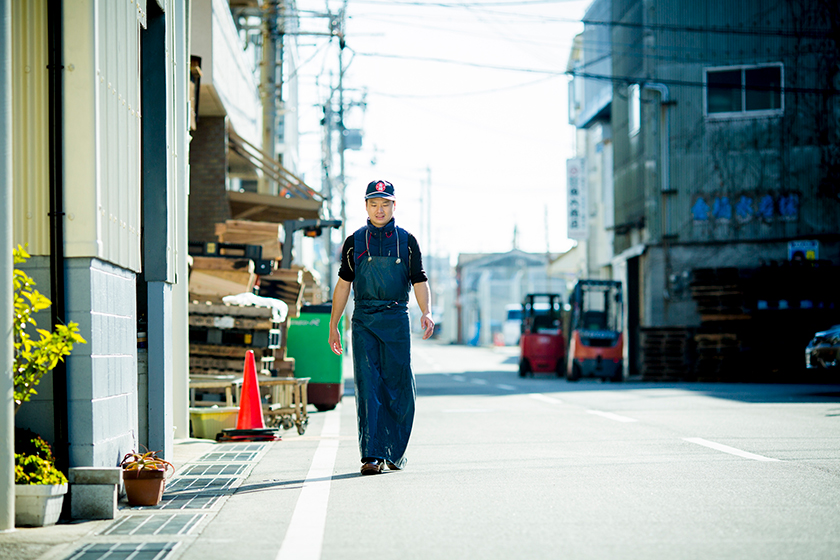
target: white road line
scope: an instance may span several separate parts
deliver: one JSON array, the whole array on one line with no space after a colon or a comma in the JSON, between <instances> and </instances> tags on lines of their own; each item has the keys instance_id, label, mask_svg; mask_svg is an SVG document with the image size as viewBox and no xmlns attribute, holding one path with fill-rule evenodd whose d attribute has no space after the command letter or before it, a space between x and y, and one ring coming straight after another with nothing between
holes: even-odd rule
<instances>
[{"instance_id":1,"label":"white road line","mask_svg":"<svg viewBox=\"0 0 840 560\"><path fill-rule=\"evenodd\" d=\"M453 375L452 377L451 375L451 379L458 382L465 382L466 380L466 378L462 376L458 375Z\"/></svg>"},{"instance_id":2,"label":"white road line","mask_svg":"<svg viewBox=\"0 0 840 560\"><path fill-rule=\"evenodd\" d=\"M632 418L620 415L614 413L595 410L587 410L588 413L599 416L616 421L623 422L636 422L637 420Z\"/></svg>"},{"instance_id":3,"label":"white road line","mask_svg":"<svg viewBox=\"0 0 840 560\"><path fill-rule=\"evenodd\" d=\"M700 438L683 438L685 441L703 446L726 453L753 460L770 462L773 461L779 461L779 459L771 458L751 453L728 446L710 441Z\"/></svg>"},{"instance_id":4,"label":"white road line","mask_svg":"<svg viewBox=\"0 0 840 560\"><path fill-rule=\"evenodd\" d=\"M331 481L339 444L340 404L334 410L327 412L321 434L321 440L314 454L311 466L304 483L282 545L277 555L276 560L319 560L321 556Z\"/></svg>"},{"instance_id":5,"label":"white road line","mask_svg":"<svg viewBox=\"0 0 840 560\"><path fill-rule=\"evenodd\" d=\"M530 398L551 404L562 404L563 401L541 394L537 393L532 393L534 394L529 394Z\"/></svg>"},{"instance_id":6,"label":"white road line","mask_svg":"<svg viewBox=\"0 0 840 560\"><path fill-rule=\"evenodd\" d=\"M487 383L487 381L483 379L472 379L470 380L473 384L482 385L486 385Z\"/></svg>"},{"instance_id":7,"label":"white road line","mask_svg":"<svg viewBox=\"0 0 840 560\"><path fill-rule=\"evenodd\" d=\"M513 385L501 384L497 384L496 387L503 390L511 391L516 390L516 387L512 386Z\"/></svg>"}]
</instances>

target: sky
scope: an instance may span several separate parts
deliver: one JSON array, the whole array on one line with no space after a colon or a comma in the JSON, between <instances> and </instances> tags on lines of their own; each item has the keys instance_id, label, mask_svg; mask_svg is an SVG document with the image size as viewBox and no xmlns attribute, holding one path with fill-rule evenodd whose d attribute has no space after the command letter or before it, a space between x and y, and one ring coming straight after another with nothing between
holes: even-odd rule
<instances>
[{"instance_id":1,"label":"sky","mask_svg":"<svg viewBox=\"0 0 840 560\"><path fill-rule=\"evenodd\" d=\"M385 179L395 184L397 223L417 236L423 253L456 260L459 253L509 252L515 245L524 252L563 252L573 245L566 237L565 204L565 160L574 156L574 127L568 124L567 93L569 77L564 74L574 36L583 30L580 21L591 1L548 0L455 2L348 0L344 54L345 126L363 130L363 149L345 151L347 233L364 224L364 189L372 179ZM321 108L331 88L337 85L339 49L337 40L302 34L299 38L299 86L300 172L307 183L319 189L321 185ZM327 30L327 19L313 16L311 12L340 11L343 1L297 0L302 32ZM338 158L334 160L334 174L338 175ZM364 109L355 103L364 100Z\"/></svg>"}]
</instances>

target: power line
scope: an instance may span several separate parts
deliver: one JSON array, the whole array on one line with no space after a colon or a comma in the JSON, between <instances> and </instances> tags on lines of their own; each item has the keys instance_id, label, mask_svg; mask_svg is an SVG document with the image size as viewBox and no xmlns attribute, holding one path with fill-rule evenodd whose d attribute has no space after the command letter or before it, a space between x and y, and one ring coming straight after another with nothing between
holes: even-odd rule
<instances>
[{"instance_id":1,"label":"power line","mask_svg":"<svg viewBox=\"0 0 840 560\"><path fill-rule=\"evenodd\" d=\"M450 64L496 70L510 71L554 75L562 75L565 71L557 70L548 70L499 66L495 65L445 59L430 57L426 57L403 55L394 55L379 53L369 53L355 52L357 56L385 58L403 60L412 60L424 62L428 62Z\"/></svg>"}]
</instances>

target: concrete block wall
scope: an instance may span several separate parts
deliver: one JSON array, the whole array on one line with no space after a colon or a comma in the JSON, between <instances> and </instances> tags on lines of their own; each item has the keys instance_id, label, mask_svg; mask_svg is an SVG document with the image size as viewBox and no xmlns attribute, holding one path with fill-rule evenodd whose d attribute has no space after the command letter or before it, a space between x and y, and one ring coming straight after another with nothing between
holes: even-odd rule
<instances>
[{"instance_id":1,"label":"concrete block wall","mask_svg":"<svg viewBox=\"0 0 840 560\"><path fill-rule=\"evenodd\" d=\"M227 143L226 116L199 116L190 147L189 242L216 241L215 224L231 218L226 189L227 161Z\"/></svg>"},{"instance_id":2,"label":"concrete block wall","mask_svg":"<svg viewBox=\"0 0 840 560\"><path fill-rule=\"evenodd\" d=\"M66 260L66 319L79 323L81 334L89 343L77 346L67 360L70 466L112 467L116 465L125 453L137 447L138 414L137 397L136 276L133 272L96 259L78 258Z\"/></svg>"},{"instance_id":3,"label":"concrete block wall","mask_svg":"<svg viewBox=\"0 0 840 560\"><path fill-rule=\"evenodd\" d=\"M15 417L15 426L32 430L52 445L54 444L53 386L51 374L46 374L36 388L37 394L33 395L29 401L23 404ZM49 257L41 256L32 256L25 264L15 266L30 276L36 283L35 289L49 298L51 293L50 272L50 262ZM47 309L38 313L34 317L38 328L50 330L51 322L51 310ZM36 339L40 337L34 330L29 334Z\"/></svg>"}]
</instances>

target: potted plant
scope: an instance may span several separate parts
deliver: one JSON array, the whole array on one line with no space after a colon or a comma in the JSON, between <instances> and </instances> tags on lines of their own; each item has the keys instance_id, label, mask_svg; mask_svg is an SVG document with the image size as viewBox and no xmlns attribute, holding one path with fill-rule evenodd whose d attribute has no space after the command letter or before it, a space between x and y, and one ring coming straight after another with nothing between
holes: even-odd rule
<instances>
[{"instance_id":1,"label":"potted plant","mask_svg":"<svg viewBox=\"0 0 840 560\"><path fill-rule=\"evenodd\" d=\"M36 394L36 387L42 378L72 351L74 344L87 342L79 335L78 324L71 322L66 325L57 325L54 331L39 329L33 315L50 307L51 301L34 288L35 282L24 272L16 268L13 272L13 289L14 311L13 325L14 343L14 386L15 414L31 396ZM49 445L34 433L21 431L15 438L15 524L21 526L42 526L56 523L62 509L64 495L67 491L67 478L56 466ZM15 265L25 263L30 256L20 245L13 252ZM34 329L40 337L36 340L30 335Z\"/></svg>"},{"instance_id":2,"label":"potted plant","mask_svg":"<svg viewBox=\"0 0 840 560\"><path fill-rule=\"evenodd\" d=\"M62 509L63 499L68 487L65 475L55 467L53 458L49 445L41 438L29 430L20 430L16 432L15 475L15 526L46 526L55 524L58 520Z\"/></svg>"},{"instance_id":3,"label":"potted plant","mask_svg":"<svg viewBox=\"0 0 840 560\"><path fill-rule=\"evenodd\" d=\"M143 453L131 452L126 454L120 464L123 470L123 480L129 505L134 506L154 506L160 502L165 488L166 473L170 468L174 473L174 466L169 462L157 456L158 451L147 451Z\"/></svg>"},{"instance_id":4,"label":"potted plant","mask_svg":"<svg viewBox=\"0 0 840 560\"><path fill-rule=\"evenodd\" d=\"M15 268L13 272L14 312L13 330L14 334L14 387L15 415L23 403L29 400L31 396L37 394L35 388L43 376L50 371L71 352L75 343L86 343L85 339L79 335L78 323L70 322L66 325L57 325L52 332L38 328L33 314L51 307L51 301L34 288L36 283L23 271ZM19 244L13 252L15 265L25 263L30 256ZM41 336L38 340L33 339L28 330L29 326Z\"/></svg>"}]
</instances>

